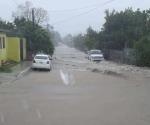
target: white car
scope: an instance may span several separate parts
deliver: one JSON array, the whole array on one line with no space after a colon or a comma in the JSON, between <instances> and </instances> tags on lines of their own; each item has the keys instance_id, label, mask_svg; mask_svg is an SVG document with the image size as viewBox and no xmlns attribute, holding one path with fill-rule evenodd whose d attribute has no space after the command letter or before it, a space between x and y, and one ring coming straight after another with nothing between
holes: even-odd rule
<instances>
[{"instance_id":1,"label":"white car","mask_svg":"<svg viewBox=\"0 0 150 125\"><path fill-rule=\"evenodd\" d=\"M102 50L90 50L89 53L88 59L91 61L103 61L104 59L104 57L101 51Z\"/></svg>"},{"instance_id":2,"label":"white car","mask_svg":"<svg viewBox=\"0 0 150 125\"><path fill-rule=\"evenodd\" d=\"M52 58L48 55L42 54L38 54L34 57L32 65L32 69L46 69L50 71L51 69L51 62Z\"/></svg>"}]
</instances>

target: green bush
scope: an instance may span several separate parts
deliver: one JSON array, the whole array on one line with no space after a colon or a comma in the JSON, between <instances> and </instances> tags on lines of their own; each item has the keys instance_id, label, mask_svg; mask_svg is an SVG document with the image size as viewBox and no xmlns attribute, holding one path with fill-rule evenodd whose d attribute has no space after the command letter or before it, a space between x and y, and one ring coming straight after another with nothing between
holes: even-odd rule
<instances>
[{"instance_id":1,"label":"green bush","mask_svg":"<svg viewBox=\"0 0 150 125\"><path fill-rule=\"evenodd\" d=\"M135 47L134 45L136 52L136 61L137 65L142 66L149 66L150 68L150 37L146 36L147 37L144 37L135 43Z\"/></svg>"},{"instance_id":2,"label":"green bush","mask_svg":"<svg viewBox=\"0 0 150 125\"><path fill-rule=\"evenodd\" d=\"M0 67L0 72L7 73L11 73L12 71L12 67L16 66L16 65L19 63L11 60L10 60L8 61Z\"/></svg>"},{"instance_id":3,"label":"green bush","mask_svg":"<svg viewBox=\"0 0 150 125\"><path fill-rule=\"evenodd\" d=\"M1 66L0 68L0 72L7 73L11 73L12 71L10 67L5 66Z\"/></svg>"}]
</instances>

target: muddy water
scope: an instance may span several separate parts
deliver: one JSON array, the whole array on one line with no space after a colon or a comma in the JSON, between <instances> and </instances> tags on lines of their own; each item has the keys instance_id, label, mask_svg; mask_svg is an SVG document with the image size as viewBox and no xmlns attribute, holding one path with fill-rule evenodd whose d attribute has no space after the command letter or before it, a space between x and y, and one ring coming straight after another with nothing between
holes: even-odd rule
<instances>
[{"instance_id":1,"label":"muddy water","mask_svg":"<svg viewBox=\"0 0 150 125\"><path fill-rule=\"evenodd\" d=\"M68 54L68 50L72 57L72 52L78 52L72 48L68 49L64 45L62 50L60 46L57 52L56 50L56 59L53 60L53 69L51 72L39 71L33 71L28 75L20 79L9 85L3 85L0 89L0 125L50 125L48 124L57 125L150 125L150 101L149 97L150 93L150 84L149 79L137 76L135 78L131 77L125 78L109 74L104 74L100 72L93 72L90 70L85 69L90 62L86 61L80 53L75 56L74 60L70 60L70 55L67 55L68 57L64 59L65 53ZM76 61L80 60L80 62Z\"/></svg>"}]
</instances>

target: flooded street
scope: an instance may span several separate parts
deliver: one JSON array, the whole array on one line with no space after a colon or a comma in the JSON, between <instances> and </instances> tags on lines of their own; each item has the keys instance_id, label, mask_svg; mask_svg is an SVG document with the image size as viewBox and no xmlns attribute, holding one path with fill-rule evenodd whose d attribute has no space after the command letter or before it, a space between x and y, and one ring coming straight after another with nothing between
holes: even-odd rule
<instances>
[{"instance_id":1,"label":"flooded street","mask_svg":"<svg viewBox=\"0 0 150 125\"><path fill-rule=\"evenodd\" d=\"M85 54L73 48L62 45L57 47L54 55L53 64L53 69L51 72L45 71L32 71L24 77L17 80L12 83L0 85L0 125L150 125L150 97L149 99L150 91L150 78L141 76L139 77L133 74L128 77L123 77L114 75L110 75L103 73L99 72L95 72L91 70L92 67L96 68L96 64L97 65L101 66L101 63L97 64L93 63L89 61L85 58Z\"/></svg>"}]
</instances>

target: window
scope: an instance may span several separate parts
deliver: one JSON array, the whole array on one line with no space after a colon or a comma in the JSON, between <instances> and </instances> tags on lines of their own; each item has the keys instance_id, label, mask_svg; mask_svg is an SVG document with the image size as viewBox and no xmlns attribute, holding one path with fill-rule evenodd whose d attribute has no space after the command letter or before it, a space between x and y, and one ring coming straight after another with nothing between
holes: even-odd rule
<instances>
[{"instance_id":1,"label":"window","mask_svg":"<svg viewBox=\"0 0 150 125\"><path fill-rule=\"evenodd\" d=\"M39 59L46 60L49 58L46 56L36 56L35 59Z\"/></svg>"},{"instance_id":2,"label":"window","mask_svg":"<svg viewBox=\"0 0 150 125\"><path fill-rule=\"evenodd\" d=\"M3 48L5 48L5 37L3 37Z\"/></svg>"},{"instance_id":3,"label":"window","mask_svg":"<svg viewBox=\"0 0 150 125\"><path fill-rule=\"evenodd\" d=\"M2 49L2 45L1 36L0 39L0 49Z\"/></svg>"},{"instance_id":4,"label":"window","mask_svg":"<svg viewBox=\"0 0 150 125\"><path fill-rule=\"evenodd\" d=\"M89 53L94 54L101 54L101 51L99 50L93 50Z\"/></svg>"}]
</instances>

